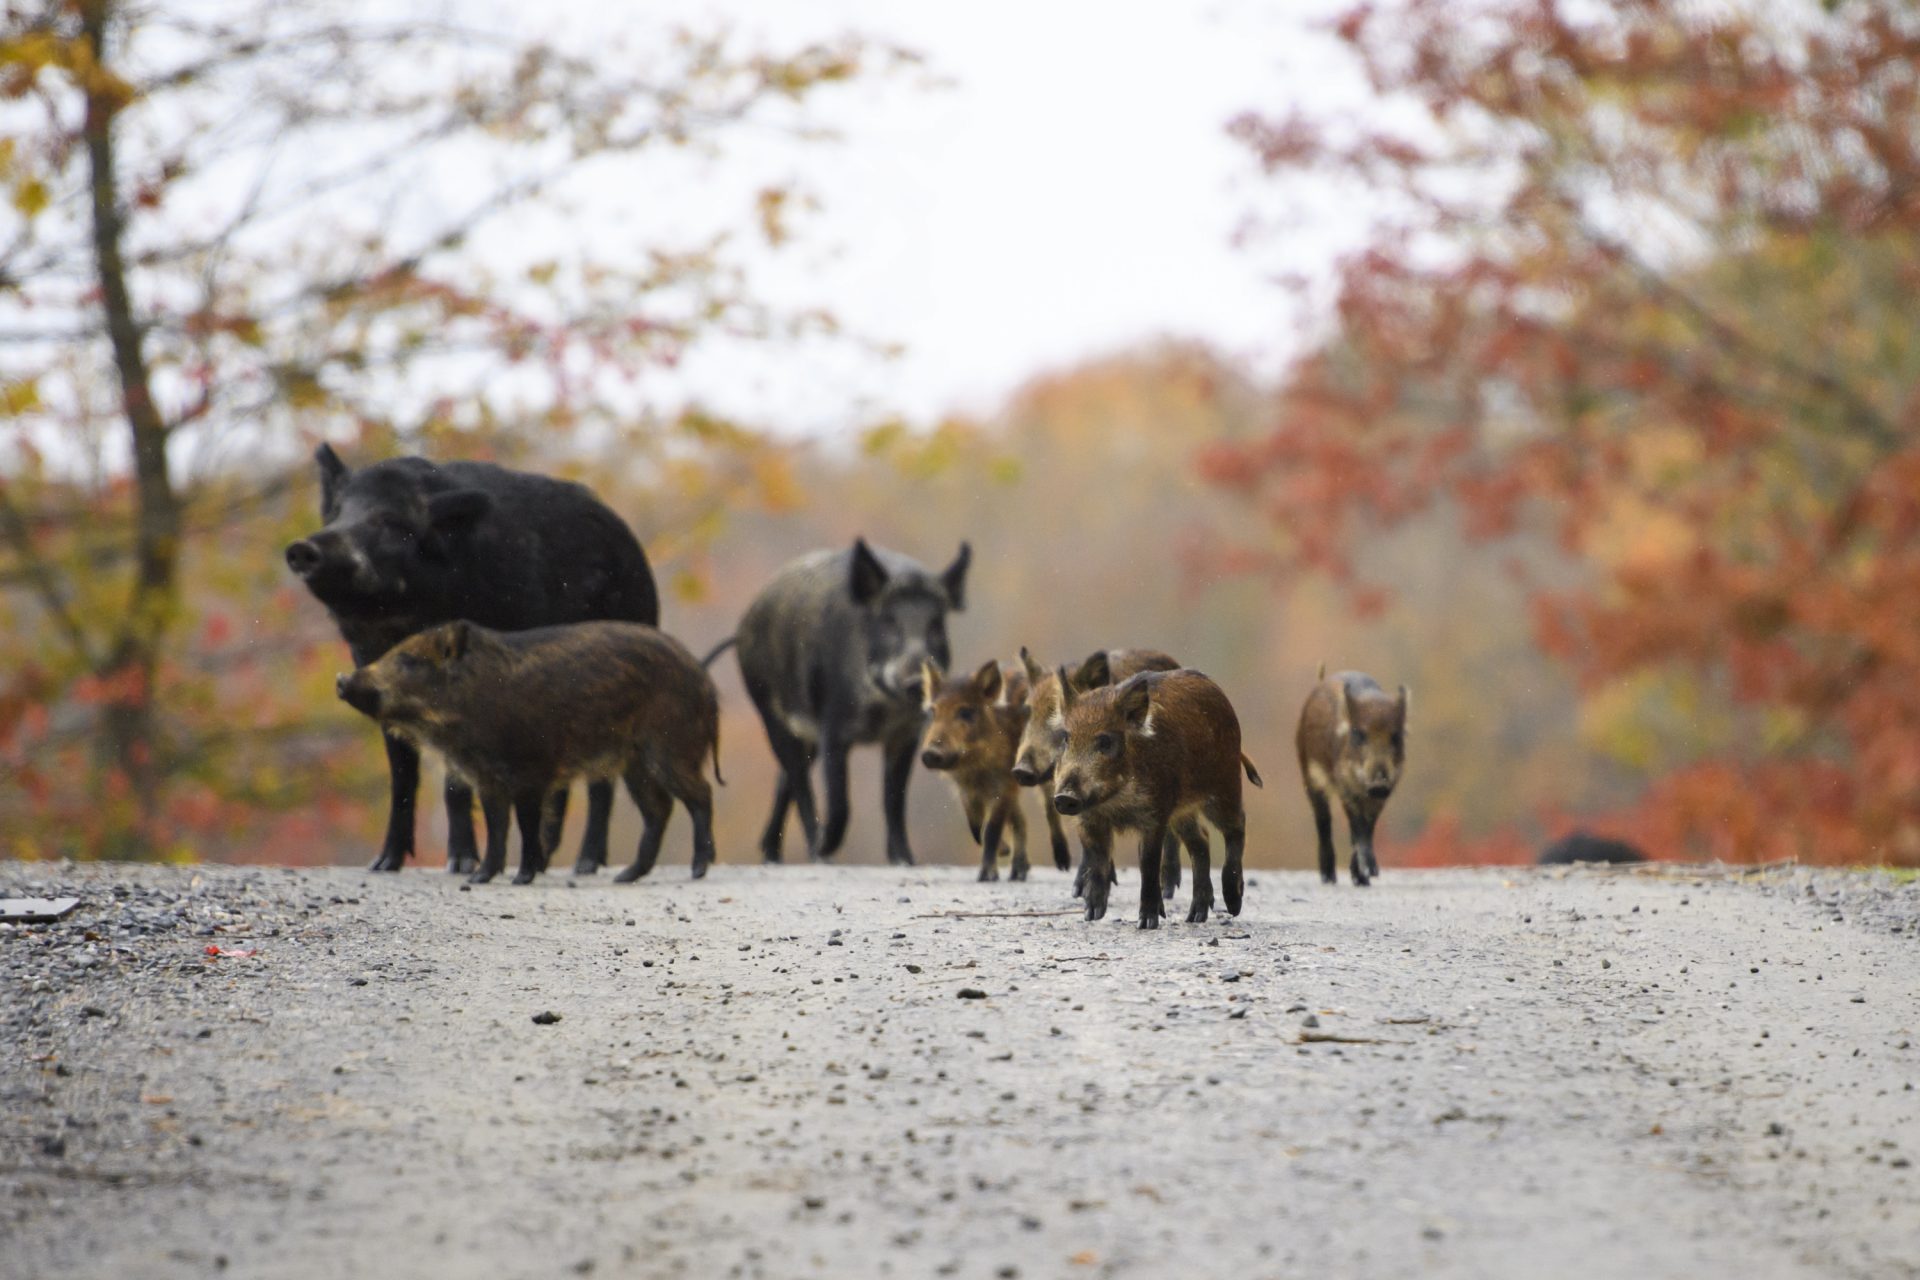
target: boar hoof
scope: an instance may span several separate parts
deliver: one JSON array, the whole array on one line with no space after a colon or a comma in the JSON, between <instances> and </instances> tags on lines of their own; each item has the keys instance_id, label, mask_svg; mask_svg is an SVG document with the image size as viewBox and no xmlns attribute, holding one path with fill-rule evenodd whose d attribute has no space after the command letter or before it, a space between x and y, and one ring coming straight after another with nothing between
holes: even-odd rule
<instances>
[{"instance_id":1,"label":"boar hoof","mask_svg":"<svg viewBox=\"0 0 1920 1280\"><path fill-rule=\"evenodd\" d=\"M1096 902L1089 896L1085 912L1085 919L1090 922L1097 921L1105 916L1107 908L1107 903L1103 901Z\"/></svg>"},{"instance_id":2,"label":"boar hoof","mask_svg":"<svg viewBox=\"0 0 1920 1280\"><path fill-rule=\"evenodd\" d=\"M999 875L997 866L983 867L980 871L978 877L978 882L995 882L999 880Z\"/></svg>"},{"instance_id":3,"label":"boar hoof","mask_svg":"<svg viewBox=\"0 0 1920 1280\"><path fill-rule=\"evenodd\" d=\"M650 867L644 867L638 862L634 862L615 876L614 882L623 884L634 882L646 874Z\"/></svg>"},{"instance_id":4,"label":"boar hoof","mask_svg":"<svg viewBox=\"0 0 1920 1280\"><path fill-rule=\"evenodd\" d=\"M535 874L532 870L518 872L512 879L511 883L515 885L527 885L533 883Z\"/></svg>"},{"instance_id":5,"label":"boar hoof","mask_svg":"<svg viewBox=\"0 0 1920 1280\"><path fill-rule=\"evenodd\" d=\"M1023 882L1029 879L1030 865L1024 862L1016 862L1012 868L1009 876L1010 880Z\"/></svg>"},{"instance_id":6,"label":"boar hoof","mask_svg":"<svg viewBox=\"0 0 1920 1280\"><path fill-rule=\"evenodd\" d=\"M406 856L405 851L383 850L369 865L368 870L374 872L397 872L401 870Z\"/></svg>"},{"instance_id":7,"label":"boar hoof","mask_svg":"<svg viewBox=\"0 0 1920 1280\"><path fill-rule=\"evenodd\" d=\"M591 876L597 874L601 867L600 862L583 859L576 862L572 870L573 876Z\"/></svg>"},{"instance_id":8,"label":"boar hoof","mask_svg":"<svg viewBox=\"0 0 1920 1280\"><path fill-rule=\"evenodd\" d=\"M709 867L709 863L696 861L692 864L691 871L691 878L695 880L703 879L707 874Z\"/></svg>"},{"instance_id":9,"label":"boar hoof","mask_svg":"<svg viewBox=\"0 0 1920 1280\"><path fill-rule=\"evenodd\" d=\"M1190 908L1187 918L1187 922L1196 924L1205 922L1209 915L1209 905L1201 902L1194 902Z\"/></svg>"},{"instance_id":10,"label":"boar hoof","mask_svg":"<svg viewBox=\"0 0 1920 1280\"><path fill-rule=\"evenodd\" d=\"M1143 930L1158 930L1161 925L1161 916L1142 914L1139 923L1139 928Z\"/></svg>"},{"instance_id":11,"label":"boar hoof","mask_svg":"<svg viewBox=\"0 0 1920 1280\"><path fill-rule=\"evenodd\" d=\"M483 867L472 872L467 879L467 883L477 885L488 884L493 878L495 873Z\"/></svg>"}]
</instances>

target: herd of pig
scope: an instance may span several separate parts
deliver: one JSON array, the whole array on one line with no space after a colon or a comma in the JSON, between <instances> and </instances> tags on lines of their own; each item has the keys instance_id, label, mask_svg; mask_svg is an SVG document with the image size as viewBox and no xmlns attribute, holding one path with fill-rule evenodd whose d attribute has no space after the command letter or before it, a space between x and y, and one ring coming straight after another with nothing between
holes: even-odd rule
<instances>
[{"instance_id":1,"label":"herd of pig","mask_svg":"<svg viewBox=\"0 0 1920 1280\"><path fill-rule=\"evenodd\" d=\"M323 528L286 548L286 561L338 623L357 668L338 680L338 696L382 727L393 789L386 838L372 869L398 871L412 852L421 747L446 758L449 868L484 883L504 870L509 832L517 820L522 843L516 884L534 879L557 843L571 782L588 782L589 809L576 874L605 866L614 780L622 780L644 819L637 857L617 878L630 882L652 869L676 800L692 817L695 878L715 860L709 771L721 782L718 697L706 667L731 647L781 772L760 853L779 862L790 809L796 809L812 858L828 858L841 847L848 820L848 751L859 744L881 747L888 860L912 863L904 818L914 758L951 779L981 853L980 879L995 879L1003 853L1016 880L1030 869L1020 789L1041 787L1055 865L1071 865L1063 818L1077 823L1083 853L1074 885L1091 921L1106 914L1116 835L1139 835L1142 928L1156 928L1180 880L1181 845L1193 868L1188 921L1205 921L1212 906L1209 825L1224 841L1220 896L1228 914L1241 911L1246 820L1241 779L1262 785L1228 697L1210 678L1155 650L1101 649L1074 666L1046 667L1022 647L1019 664L953 673L945 619L966 604L968 546L941 573L866 542L802 557L778 573L704 662L659 628L659 600L644 551L624 522L583 486L482 463L396 458L352 470L326 445L317 452ZM1322 878L1336 879L1332 808L1338 802L1349 820L1355 885L1379 874L1371 836L1402 769L1409 697L1359 673L1323 673L1303 708L1295 743L1316 826ZM485 825L485 853L477 847L472 811L476 789ZM825 787L825 814L817 812L811 775L817 761Z\"/></svg>"}]
</instances>

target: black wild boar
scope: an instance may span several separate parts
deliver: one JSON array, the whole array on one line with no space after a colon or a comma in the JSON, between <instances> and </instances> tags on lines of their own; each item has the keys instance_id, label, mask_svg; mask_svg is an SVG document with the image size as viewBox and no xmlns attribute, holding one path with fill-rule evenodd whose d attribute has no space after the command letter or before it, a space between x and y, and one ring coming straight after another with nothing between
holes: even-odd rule
<instances>
[{"instance_id":1,"label":"black wild boar","mask_svg":"<svg viewBox=\"0 0 1920 1280\"><path fill-rule=\"evenodd\" d=\"M620 518L580 485L472 462L436 464L417 457L394 458L351 472L327 444L316 451L324 528L286 548L286 561L335 619L357 666L370 664L404 638L437 624L461 618L506 631L591 620L615 620L657 625L660 616L654 580L640 545ZM414 848L414 808L419 776L419 753L408 741L386 735L392 795L386 837L371 869L398 872ZM471 792L463 783L448 780L449 870L469 872L476 861ZM576 871L586 874L605 864L612 783L591 785L589 818Z\"/></svg>"},{"instance_id":2,"label":"black wild boar","mask_svg":"<svg viewBox=\"0 0 1920 1280\"><path fill-rule=\"evenodd\" d=\"M1380 874L1372 840L1378 817L1402 775L1409 694L1404 686L1389 696L1372 677L1360 672L1341 672L1328 679L1322 667L1318 683L1304 704L1295 739L1304 786L1315 816L1320 872L1325 883L1337 883L1330 804L1337 798L1347 816L1352 848L1350 869L1354 885L1363 887Z\"/></svg>"},{"instance_id":3,"label":"black wild boar","mask_svg":"<svg viewBox=\"0 0 1920 1280\"><path fill-rule=\"evenodd\" d=\"M1577 830L1548 845L1538 858L1538 866L1565 865L1579 863L1633 864L1648 861L1645 853L1632 843L1594 835L1584 830Z\"/></svg>"},{"instance_id":4,"label":"black wild boar","mask_svg":"<svg viewBox=\"0 0 1920 1280\"><path fill-rule=\"evenodd\" d=\"M1127 828L1141 832L1141 929L1158 928L1165 909L1159 864L1167 835L1179 835L1195 865L1189 923L1206 921L1212 903L1208 838L1202 819L1221 832L1226 845L1220 885L1226 911L1235 916L1242 910L1245 823L1240 776L1262 786L1258 771L1241 752L1238 720L1228 699L1215 683L1198 671L1142 672L1117 685L1078 693L1063 669L1060 673L1066 739L1055 764L1054 805L1061 813L1078 818L1091 863L1086 884L1086 919L1102 919L1107 906L1113 833Z\"/></svg>"},{"instance_id":5,"label":"black wild boar","mask_svg":"<svg viewBox=\"0 0 1920 1280\"><path fill-rule=\"evenodd\" d=\"M540 813L546 798L575 779L623 779L646 822L635 862L617 878L628 882L651 870L676 798L690 810L694 827L693 878L701 878L714 859L711 789L703 774L709 758L719 780L717 695L707 672L678 642L649 626L608 621L503 633L460 620L414 634L373 663L337 680L338 695L398 737L442 751L451 771L479 789L487 827L487 855L470 879L487 882L504 868L510 805L521 826L522 852L516 883L528 883L544 866L547 852Z\"/></svg>"},{"instance_id":6,"label":"black wild boar","mask_svg":"<svg viewBox=\"0 0 1920 1280\"><path fill-rule=\"evenodd\" d=\"M963 542L953 563L936 576L911 559L856 540L850 550L817 552L784 568L747 609L735 636L740 670L781 768L770 818L760 843L765 860L779 862L788 808L796 804L812 858L828 858L842 845L848 816L847 761L852 745L878 742L883 749L883 797L889 862L908 865L913 861L905 826L906 795L922 718L921 671L924 661L945 669L950 660L945 616L962 608L971 549ZM827 798L824 823L816 820L808 769L820 758Z\"/></svg>"},{"instance_id":7,"label":"black wild boar","mask_svg":"<svg viewBox=\"0 0 1920 1280\"><path fill-rule=\"evenodd\" d=\"M1002 671L997 662L988 662L972 675L948 678L930 662L923 667L922 688L928 723L921 741L921 761L927 768L946 773L962 803L971 834L983 851L979 880L997 880L1003 830L1010 834L1011 857L1010 880L1028 879L1027 829L1011 767L1026 716L1027 678L1017 670Z\"/></svg>"},{"instance_id":8,"label":"black wild boar","mask_svg":"<svg viewBox=\"0 0 1920 1280\"><path fill-rule=\"evenodd\" d=\"M1029 684L1028 715L1019 740L1013 774L1020 786L1031 787L1052 782L1061 730L1056 722L1061 714L1061 680L1057 673L1040 665L1023 645L1019 653ZM1072 687L1082 692L1127 679L1141 671L1175 670L1181 665L1164 652L1142 649L1096 650L1067 675ZM1045 805L1056 866L1063 870L1069 866L1068 843L1053 805ZM1169 834L1163 860L1163 893L1169 897L1177 890L1180 876L1176 838ZM1075 876L1074 897L1083 897L1088 859L1083 845L1082 858Z\"/></svg>"}]
</instances>

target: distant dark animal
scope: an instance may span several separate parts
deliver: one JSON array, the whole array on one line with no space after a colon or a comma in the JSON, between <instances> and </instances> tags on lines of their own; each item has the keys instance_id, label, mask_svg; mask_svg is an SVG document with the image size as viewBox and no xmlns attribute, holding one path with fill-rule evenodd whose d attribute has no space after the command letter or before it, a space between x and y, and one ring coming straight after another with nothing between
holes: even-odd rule
<instances>
[{"instance_id":1,"label":"distant dark animal","mask_svg":"<svg viewBox=\"0 0 1920 1280\"><path fill-rule=\"evenodd\" d=\"M828 858L842 846L848 819L847 772L849 751L856 744L880 743L883 753L883 798L889 863L913 862L905 824L906 795L922 721L922 666L928 661L943 669L951 662L945 618L963 607L971 549L963 542L953 563L937 576L912 559L856 540L850 550L817 552L785 567L747 609L734 638L744 684L762 720L781 773L761 847L766 862L780 861L788 808L797 806L812 858ZM826 791L826 819L817 821L808 770L819 757Z\"/></svg>"},{"instance_id":2,"label":"distant dark animal","mask_svg":"<svg viewBox=\"0 0 1920 1280\"><path fill-rule=\"evenodd\" d=\"M548 797L575 778L624 780L646 823L635 861L618 879L631 882L653 867L676 798L689 809L694 827L693 878L702 878L714 859L711 789L703 774L709 759L719 779L717 695L705 669L678 642L649 626L609 621L503 633L460 620L410 636L375 662L337 680L339 697L379 722L389 734L442 751L451 771L478 788L487 820L487 856L470 878L486 882L504 869L509 805L521 826L522 852L516 883L528 883L546 864L551 836L542 832L542 808Z\"/></svg>"},{"instance_id":3,"label":"distant dark animal","mask_svg":"<svg viewBox=\"0 0 1920 1280\"><path fill-rule=\"evenodd\" d=\"M1261 776L1240 749L1240 726L1228 698L1213 681L1197 671L1183 669L1170 672L1140 672L1119 685L1078 693L1062 670L1062 726L1068 736L1055 765L1054 805L1062 813L1079 819L1090 862L1085 891L1087 920L1102 919L1108 903L1112 836L1123 829L1140 831L1141 895L1139 927L1157 929L1165 910L1160 864L1167 834L1178 834L1195 866L1189 923L1205 922L1212 904L1208 838L1202 819L1221 832L1226 846L1220 884L1227 913L1238 916L1243 904L1245 824L1240 776L1260 787Z\"/></svg>"},{"instance_id":4,"label":"distant dark animal","mask_svg":"<svg viewBox=\"0 0 1920 1280\"><path fill-rule=\"evenodd\" d=\"M1017 669L1002 670L998 662L988 662L972 674L949 678L929 662L923 669L923 699L928 721L921 742L921 762L929 769L946 773L960 800L972 835L982 852L979 880L998 880L998 854L1011 847L1010 880L1028 879L1027 828L1012 770L1021 730L1026 720L1027 678ZM1003 831L1010 837L1003 847Z\"/></svg>"},{"instance_id":5,"label":"distant dark animal","mask_svg":"<svg viewBox=\"0 0 1920 1280\"><path fill-rule=\"evenodd\" d=\"M1322 667L1319 680L1303 706L1295 741L1304 786L1315 817L1321 878L1328 884L1337 883L1331 804L1337 800L1347 815L1352 848L1350 869L1354 885L1364 887L1380 872L1372 841L1378 818L1403 773L1410 694L1403 685L1396 695L1388 695L1373 678L1361 672L1341 672L1328 679Z\"/></svg>"},{"instance_id":6,"label":"distant dark animal","mask_svg":"<svg viewBox=\"0 0 1920 1280\"><path fill-rule=\"evenodd\" d=\"M1543 866L1582 863L1630 864L1648 861L1645 853L1631 843L1598 836L1583 830L1577 830L1548 845L1539 856L1538 864Z\"/></svg>"},{"instance_id":7,"label":"distant dark animal","mask_svg":"<svg viewBox=\"0 0 1920 1280\"><path fill-rule=\"evenodd\" d=\"M1013 773L1020 786L1031 787L1052 783L1062 731L1055 723L1061 712L1061 679L1058 673L1041 665L1024 646L1018 652L1029 682L1028 716L1021 735ZM1080 693L1126 679L1143 670L1176 670L1181 663L1159 651L1140 649L1097 650L1067 672L1067 682ZM1179 888L1180 874L1176 837L1169 834L1162 862L1163 894L1170 897ZM1045 805L1056 866L1063 870L1069 865L1068 844L1057 812L1050 803ZM1085 846L1075 879L1074 897L1083 897L1087 870Z\"/></svg>"},{"instance_id":8,"label":"distant dark animal","mask_svg":"<svg viewBox=\"0 0 1920 1280\"><path fill-rule=\"evenodd\" d=\"M351 472L327 444L315 452L320 476L323 529L286 547L286 561L336 621L357 666L370 664L406 637L456 618L507 631L599 619L658 624L659 609L654 580L640 545L622 520L583 486L475 462L433 463L418 457L391 459ZM414 808L419 776L419 753L412 743L386 735L392 795L386 837L371 869L397 872L414 850ZM471 872L476 860L471 789L450 777L445 793L449 820L449 870ZM589 873L605 864L612 784L598 782L589 788L589 815L576 872Z\"/></svg>"}]
</instances>

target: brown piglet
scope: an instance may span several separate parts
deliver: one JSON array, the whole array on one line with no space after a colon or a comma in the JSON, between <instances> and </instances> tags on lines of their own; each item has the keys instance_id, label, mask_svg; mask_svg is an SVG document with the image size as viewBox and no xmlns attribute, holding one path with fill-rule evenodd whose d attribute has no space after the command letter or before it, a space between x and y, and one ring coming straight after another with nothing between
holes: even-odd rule
<instances>
[{"instance_id":1,"label":"brown piglet","mask_svg":"<svg viewBox=\"0 0 1920 1280\"><path fill-rule=\"evenodd\" d=\"M1331 804L1337 800L1347 815L1351 845L1351 874L1354 885L1364 887L1380 872L1372 841L1378 818L1403 773L1409 694L1404 685L1391 696L1368 674L1344 670L1329 678L1322 666L1317 684L1304 704L1295 737L1303 783L1315 817L1320 874L1326 883L1337 883Z\"/></svg>"},{"instance_id":2,"label":"brown piglet","mask_svg":"<svg viewBox=\"0 0 1920 1280\"><path fill-rule=\"evenodd\" d=\"M1029 869L1025 821L1012 771L1020 730L1026 719L1027 680L1021 673L990 661L970 675L947 677L931 662L923 664L921 685L928 721L921 742L921 761L927 768L947 774L963 807L971 834L982 850L980 881L997 880L1003 830L1008 835L1012 853L1010 879L1027 880Z\"/></svg>"},{"instance_id":3,"label":"brown piglet","mask_svg":"<svg viewBox=\"0 0 1920 1280\"><path fill-rule=\"evenodd\" d=\"M1029 687L1027 715L1020 737L1012 774L1022 788L1052 784L1061 736L1062 688L1068 686L1081 693L1126 679L1144 670L1176 670L1181 664L1165 653L1144 649L1097 650L1064 675L1041 665L1023 645L1019 653ZM1070 861L1068 842L1053 804L1045 804L1055 865L1065 871ZM1169 897L1179 886L1178 849L1170 835L1163 860L1163 893ZM1074 897L1083 897L1087 870L1085 849L1075 878Z\"/></svg>"},{"instance_id":4,"label":"brown piglet","mask_svg":"<svg viewBox=\"0 0 1920 1280\"><path fill-rule=\"evenodd\" d=\"M645 624L600 621L506 633L460 620L413 634L373 663L337 680L340 698L380 722L386 732L442 751L450 770L479 790L487 827L486 855L471 879L485 883L504 868L510 807L520 822L523 845L516 883L529 883L546 862L541 812L548 795L577 779L623 779L646 823L635 862L617 878L629 882L651 870L676 798L690 810L694 827L693 877L701 878L714 859L711 789L703 774L710 758L718 781L718 704L714 685L699 662L673 638Z\"/></svg>"},{"instance_id":5,"label":"brown piglet","mask_svg":"<svg viewBox=\"0 0 1920 1280\"><path fill-rule=\"evenodd\" d=\"M1113 834L1122 830L1140 831L1141 899L1139 925L1144 929L1158 928L1165 909L1160 867L1165 839L1171 832L1185 844L1195 867L1189 923L1205 922L1212 904L1208 838L1202 819L1221 832L1226 845L1220 885L1226 911L1237 916L1242 908L1245 822L1240 775L1260 787L1260 775L1240 749L1240 726L1229 699L1212 680L1195 670L1139 673L1120 684L1082 693L1060 672L1066 740L1055 767L1054 805L1061 813L1078 818L1090 861L1086 885L1086 919L1101 919L1107 908Z\"/></svg>"}]
</instances>

